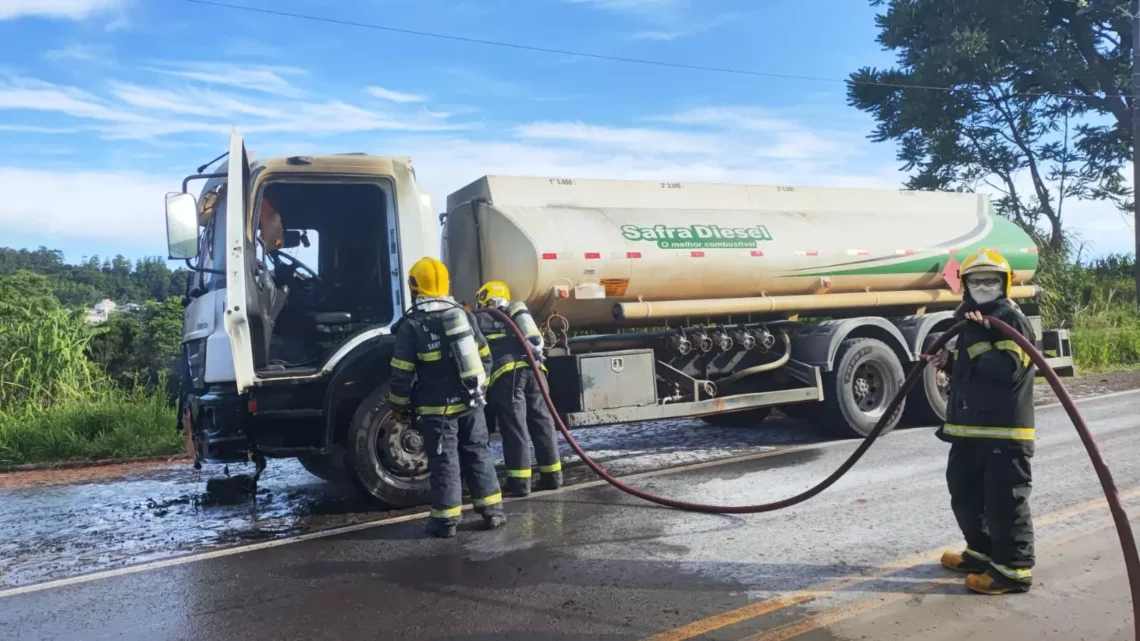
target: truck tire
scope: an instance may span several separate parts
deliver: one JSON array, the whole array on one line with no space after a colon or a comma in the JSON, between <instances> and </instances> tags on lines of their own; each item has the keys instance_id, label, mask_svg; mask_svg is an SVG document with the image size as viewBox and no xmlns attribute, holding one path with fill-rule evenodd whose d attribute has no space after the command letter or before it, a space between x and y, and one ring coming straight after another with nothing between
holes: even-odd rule
<instances>
[{"instance_id":1,"label":"truck tire","mask_svg":"<svg viewBox=\"0 0 1140 641\"><path fill-rule=\"evenodd\" d=\"M905 374L897 355L882 341L866 338L856 338L843 341L838 349L833 370L823 376L825 399L820 410L820 420L828 430L840 437L866 437L874 427L895 395L901 388ZM898 425L906 401L884 429L883 435Z\"/></svg>"},{"instance_id":2,"label":"truck tire","mask_svg":"<svg viewBox=\"0 0 1140 641\"><path fill-rule=\"evenodd\" d=\"M387 384L382 384L365 398L355 413L348 431L346 459L352 480L361 490L390 508L406 508L430 502L430 478L423 438L416 428L393 422Z\"/></svg>"},{"instance_id":3,"label":"truck tire","mask_svg":"<svg viewBox=\"0 0 1140 641\"><path fill-rule=\"evenodd\" d=\"M760 426L765 419L771 414L773 408L767 407L728 413L709 415L701 417L703 421L712 425L720 427L734 427L747 428Z\"/></svg>"},{"instance_id":4,"label":"truck tire","mask_svg":"<svg viewBox=\"0 0 1140 641\"><path fill-rule=\"evenodd\" d=\"M945 420L948 404L948 381L945 373L940 372L933 367L927 366L924 371L922 379L914 386L907 399L904 420L908 425L917 426L929 426L941 424ZM924 352L941 336L943 332L931 332L924 341L923 348ZM946 386L939 386L943 382Z\"/></svg>"},{"instance_id":5,"label":"truck tire","mask_svg":"<svg viewBox=\"0 0 1140 641\"><path fill-rule=\"evenodd\" d=\"M344 453L340 453L339 458L337 454L327 455L317 454L313 455L299 456L298 461L305 470L312 475L322 480L334 483L348 481L342 462Z\"/></svg>"}]
</instances>

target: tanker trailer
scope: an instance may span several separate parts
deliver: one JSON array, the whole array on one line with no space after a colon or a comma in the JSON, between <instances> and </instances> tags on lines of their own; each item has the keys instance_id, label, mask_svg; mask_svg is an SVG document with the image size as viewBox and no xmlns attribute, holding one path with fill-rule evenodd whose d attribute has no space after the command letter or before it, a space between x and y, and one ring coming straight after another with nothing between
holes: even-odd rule
<instances>
[{"instance_id":1,"label":"tanker trailer","mask_svg":"<svg viewBox=\"0 0 1140 641\"><path fill-rule=\"evenodd\" d=\"M865 436L881 416L918 354L949 326L962 294L956 276L957 261L984 246L1001 251L1014 269L1013 295L1034 325L1038 341L1062 375L1073 375L1067 330L1043 330L1035 302L1040 290L1029 283L1039 265L1035 242L1017 226L995 215L986 194L501 176L486 176L449 196L444 221L442 254L451 271L454 296L471 304L481 283L500 279L510 286L514 299L525 301L546 335L550 389L560 413L571 427L697 416L717 425L758 425L775 407L788 415L809 417L842 436ZM945 417L947 380L932 368L891 423L932 424Z\"/></svg>"}]
</instances>

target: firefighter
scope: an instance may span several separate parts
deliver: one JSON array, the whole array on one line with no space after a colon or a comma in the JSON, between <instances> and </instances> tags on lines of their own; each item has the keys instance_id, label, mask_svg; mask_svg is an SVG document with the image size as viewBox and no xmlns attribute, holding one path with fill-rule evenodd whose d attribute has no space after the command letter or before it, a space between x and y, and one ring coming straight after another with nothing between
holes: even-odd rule
<instances>
[{"instance_id":1,"label":"firefighter","mask_svg":"<svg viewBox=\"0 0 1140 641\"><path fill-rule=\"evenodd\" d=\"M390 400L399 421L418 420L428 454L432 500L426 531L429 536L448 538L455 536L462 509L462 478L466 478L475 511L482 516L488 530L506 523L499 483L488 446L488 433L483 411L487 372L490 366L490 351L472 313L459 306L449 295L449 276L446 267L437 259L426 257L413 264L407 281L415 303L396 328L394 354L391 360Z\"/></svg>"},{"instance_id":2,"label":"firefighter","mask_svg":"<svg viewBox=\"0 0 1140 641\"><path fill-rule=\"evenodd\" d=\"M488 383L488 400L502 438L507 478L505 484L506 494L513 496L525 496L530 493L532 473L530 447L533 440L539 476L538 490L558 489L563 483L562 467L556 439L554 420L545 402L539 378L530 366L523 347L504 322L488 314L479 314L479 324L490 345L493 363ZM478 307L494 307L506 313L524 333L530 351L538 364L543 362L543 338L525 304L520 301L510 302L509 287L501 281L489 281L475 294Z\"/></svg>"},{"instance_id":3,"label":"firefighter","mask_svg":"<svg viewBox=\"0 0 1140 641\"><path fill-rule=\"evenodd\" d=\"M1008 262L997 251L982 249L966 258L958 270L965 287L962 305L955 312L955 320L971 320L959 336L953 354L948 349L929 359L952 376L946 422L937 432L938 438L951 444L947 470L951 507L967 544L962 552L946 552L940 562L951 570L967 573L966 587L973 592L991 595L1028 592L1032 584L1032 569L1035 563L1034 538L1029 502L1032 480L1030 460L1034 452L1035 438L1033 391L1035 372L1029 357L1015 342L991 327L985 316L1001 319L1032 342L1037 340L1027 319L1009 297L1013 276Z\"/></svg>"}]
</instances>

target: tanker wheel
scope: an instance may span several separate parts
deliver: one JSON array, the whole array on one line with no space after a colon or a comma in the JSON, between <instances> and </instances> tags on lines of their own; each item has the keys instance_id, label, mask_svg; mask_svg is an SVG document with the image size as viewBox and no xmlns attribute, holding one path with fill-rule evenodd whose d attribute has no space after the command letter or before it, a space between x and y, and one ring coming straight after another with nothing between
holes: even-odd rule
<instances>
[{"instance_id":1,"label":"tanker wheel","mask_svg":"<svg viewBox=\"0 0 1140 641\"><path fill-rule=\"evenodd\" d=\"M823 377L825 400L820 410L820 418L825 427L838 436L847 437L866 437L881 418L893 398L901 388L905 374L897 355L882 341L866 338L844 340L838 349L834 368ZM899 423L906 401L892 417L882 433L888 433Z\"/></svg>"},{"instance_id":2,"label":"tanker wheel","mask_svg":"<svg viewBox=\"0 0 1140 641\"><path fill-rule=\"evenodd\" d=\"M941 424L945 419L949 402L949 375L931 366L927 366L924 370L922 379L911 391L907 400L904 420L907 424L917 426L928 426ZM923 348L924 353L943 333L936 332L928 335L924 341Z\"/></svg>"},{"instance_id":3,"label":"tanker wheel","mask_svg":"<svg viewBox=\"0 0 1140 641\"><path fill-rule=\"evenodd\" d=\"M722 427L744 428L759 427L765 419L769 417L772 411L771 407L764 407L753 409L728 413L703 416L702 420L711 425Z\"/></svg>"},{"instance_id":4,"label":"tanker wheel","mask_svg":"<svg viewBox=\"0 0 1140 641\"><path fill-rule=\"evenodd\" d=\"M430 502L430 479L424 438L416 427L394 421L388 398L388 388L385 383L372 392L362 403L353 416L348 435L349 450L346 456L353 480L361 490L391 508L410 507Z\"/></svg>"}]
</instances>

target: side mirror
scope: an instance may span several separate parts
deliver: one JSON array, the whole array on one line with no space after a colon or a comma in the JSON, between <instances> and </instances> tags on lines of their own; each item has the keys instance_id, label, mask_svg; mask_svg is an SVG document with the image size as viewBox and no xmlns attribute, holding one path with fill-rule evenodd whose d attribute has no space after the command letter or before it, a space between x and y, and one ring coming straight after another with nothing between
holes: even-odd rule
<instances>
[{"instance_id":1,"label":"side mirror","mask_svg":"<svg viewBox=\"0 0 1140 641\"><path fill-rule=\"evenodd\" d=\"M300 230L284 230L282 249L291 249L303 245L307 248L307 247L311 246L306 234Z\"/></svg>"},{"instance_id":2,"label":"side mirror","mask_svg":"<svg viewBox=\"0 0 1140 641\"><path fill-rule=\"evenodd\" d=\"M187 260L197 258L199 251L199 241L198 210L196 200L191 194L178 192L166 194L166 221L168 240L168 258L172 260Z\"/></svg>"}]
</instances>

